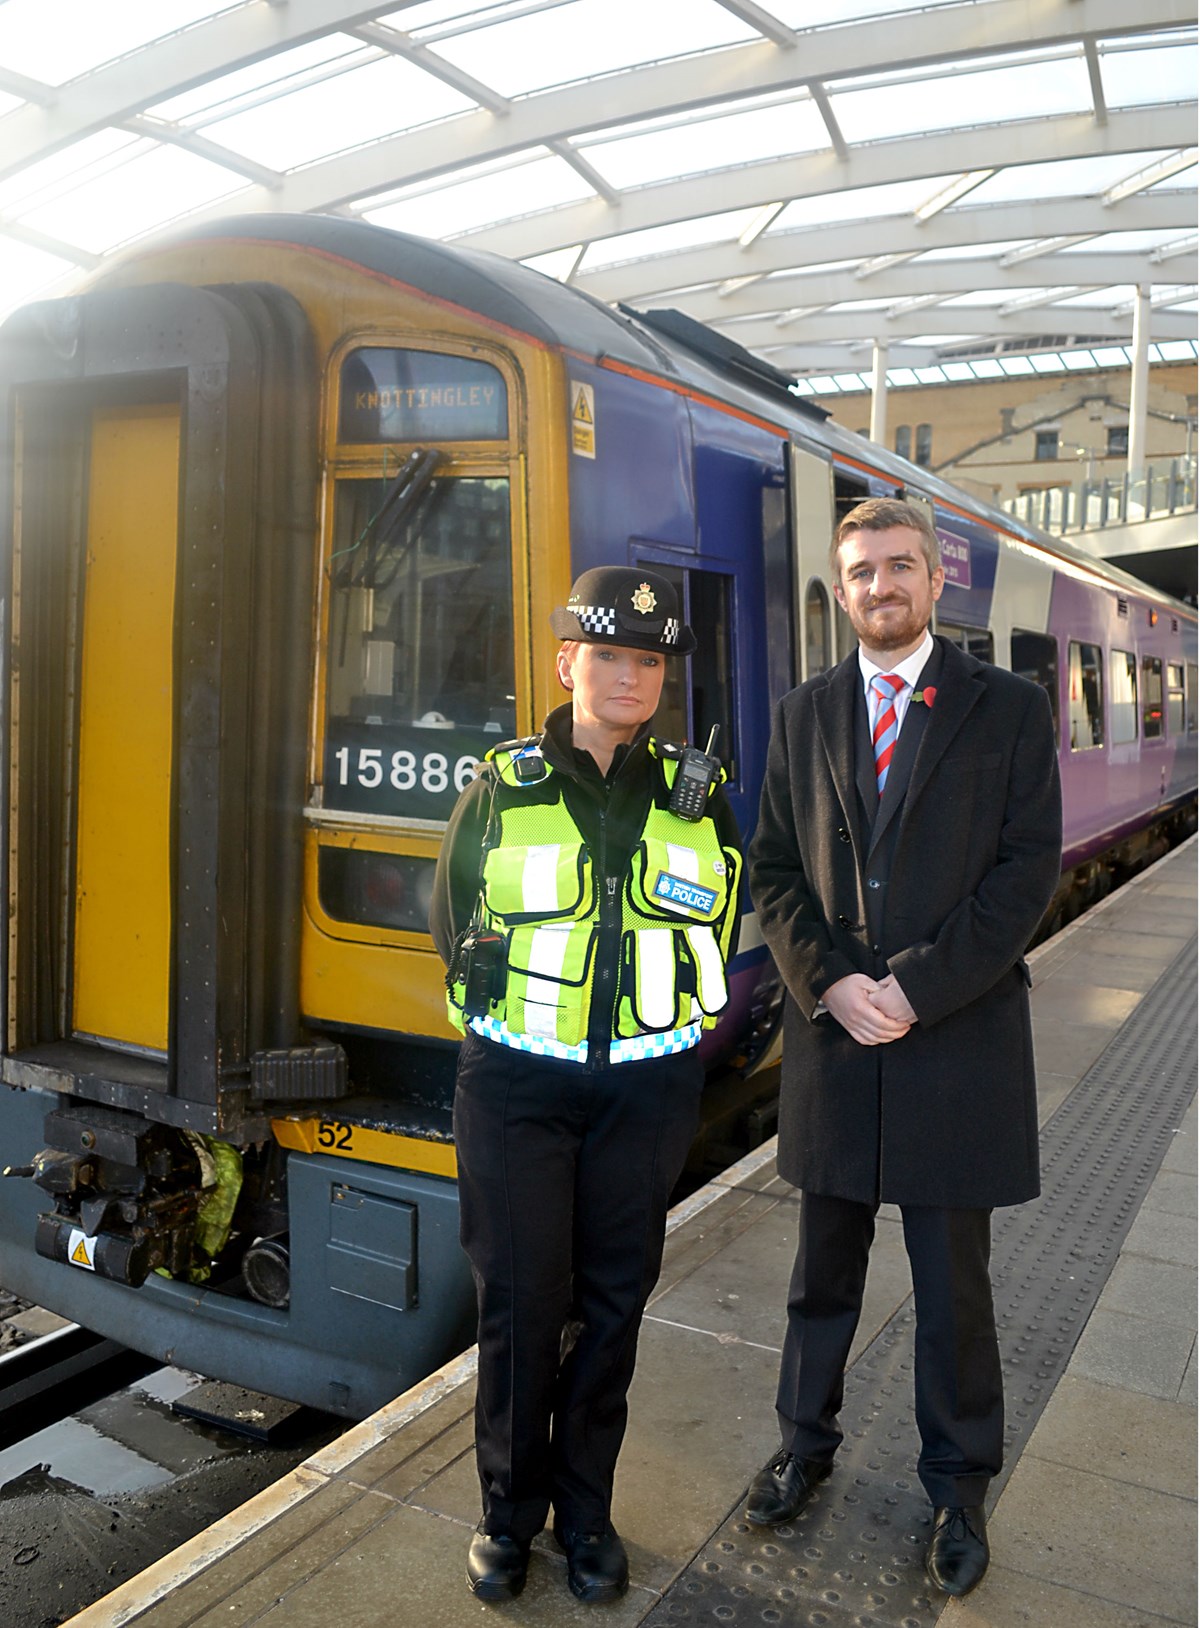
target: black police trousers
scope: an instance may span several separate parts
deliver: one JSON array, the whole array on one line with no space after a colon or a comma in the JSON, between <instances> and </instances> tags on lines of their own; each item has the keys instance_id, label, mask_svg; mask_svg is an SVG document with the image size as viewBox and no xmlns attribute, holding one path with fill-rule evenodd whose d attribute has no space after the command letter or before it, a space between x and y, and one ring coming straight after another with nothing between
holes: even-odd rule
<instances>
[{"instance_id":1,"label":"black police trousers","mask_svg":"<svg viewBox=\"0 0 1200 1628\"><path fill-rule=\"evenodd\" d=\"M544 1527L551 1503L561 1524L581 1532L602 1532L609 1520L615 1467L624 1433L641 1316L660 1269L669 1199L695 1132L704 1069L694 1051L596 1070L529 1054L467 1034L460 1055L454 1106L462 1243L472 1265L479 1305L476 1448L485 1530L528 1542Z\"/></svg>"}]
</instances>

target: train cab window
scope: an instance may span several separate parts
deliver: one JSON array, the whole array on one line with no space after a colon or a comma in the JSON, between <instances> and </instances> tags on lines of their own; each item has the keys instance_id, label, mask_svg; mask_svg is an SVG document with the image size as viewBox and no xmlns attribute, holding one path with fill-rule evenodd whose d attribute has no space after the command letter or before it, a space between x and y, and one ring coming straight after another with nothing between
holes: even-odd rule
<instances>
[{"instance_id":1,"label":"train cab window","mask_svg":"<svg viewBox=\"0 0 1200 1628\"><path fill-rule=\"evenodd\" d=\"M733 601L732 578L722 573L679 568L656 560L645 562L675 586L688 624L698 630L698 648L686 661L669 660L660 704L655 719L655 734L662 739L704 747L715 724L719 731L714 751L724 764L730 781L737 782L737 744L734 702L733 651Z\"/></svg>"},{"instance_id":2,"label":"train cab window","mask_svg":"<svg viewBox=\"0 0 1200 1628\"><path fill-rule=\"evenodd\" d=\"M1149 740L1162 738L1164 731L1163 686L1163 664L1160 657L1144 657L1142 661L1142 710L1143 738Z\"/></svg>"},{"instance_id":3,"label":"train cab window","mask_svg":"<svg viewBox=\"0 0 1200 1628\"><path fill-rule=\"evenodd\" d=\"M977 659L990 664L995 664L994 638L990 630L946 623L938 619L936 626L937 633L946 637L960 648Z\"/></svg>"},{"instance_id":4,"label":"train cab window","mask_svg":"<svg viewBox=\"0 0 1200 1628\"><path fill-rule=\"evenodd\" d=\"M1129 652L1113 649L1110 653L1110 679L1109 712L1112 744L1125 744L1137 740L1137 658Z\"/></svg>"},{"instance_id":5,"label":"train cab window","mask_svg":"<svg viewBox=\"0 0 1200 1628\"><path fill-rule=\"evenodd\" d=\"M1200 680L1200 669L1194 664L1189 662L1186 666L1186 722L1188 734L1195 734L1197 730L1197 685Z\"/></svg>"},{"instance_id":6,"label":"train cab window","mask_svg":"<svg viewBox=\"0 0 1200 1628\"><path fill-rule=\"evenodd\" d=\"M809 584L806 592L804 617L805 637L805 679L826 670L830 666L832 657L831 635L832 631L829 600L824 584L815 578Z\"/></svg>"},{"instance_id":7,"label":"train cab window","mask_svg":"<svg viewBox=\"0 0 1200 1628\"><path fill-rule=\"evenodd\" d=\"M1013 629L1010 642L1010 665L1013 672L1041 685L1045 689L1050 700L1054 721L1056 740L1059 736L1058 642L1052 635Z\"/></svg>"},{"instance_id":8,"label":"train cab window","mask_svg":"<svg viewBox=\"0 0 1200 1628\"><path fill-rule=\"evenodd\" d=\"M1103 746L1104 741L1103 684L1100 648L1094 644L1071 641L1069 645L1068 686L1068 717L1070 748L1072 752L1086 751Z\"/></svg>"},{"instance_id":9,"label":"train cab window","mask_svg":"<svg viewBox=\"0 0 1200 1628\"><path fill-rule=\"evenodd\" d=\"M1186 733L1186 705L1184 685L1184 667L1178 664L1167 664L1167 721L1168 731L1172 736Z\"/></svg>"},{"instance_id":10,"label":"train cab window","mask_svg":"<svg viewBox=\"0 0 1200 1628\"><path fill-rule=\"evenodd\" d=\"M348 354L341 367L338 431L340 442L359 444L505 440L508 432L507 390L502 374L487 362L455 355L393 347L363 347Z\"/></svg>"},{"instance_id":11,"label":"train cab window","mask_svg":"<svg viewBox=\"0 0 1200 1628\"><path fill-rule=\"evenodd\" d=\"M502 477L434 477L407 507L394 499L395 483L380 479L341 479L335 491L328 641L324 808L444 821L487 748L515 734L516 716L508 480Z\"/></svg>"}]
</instances>

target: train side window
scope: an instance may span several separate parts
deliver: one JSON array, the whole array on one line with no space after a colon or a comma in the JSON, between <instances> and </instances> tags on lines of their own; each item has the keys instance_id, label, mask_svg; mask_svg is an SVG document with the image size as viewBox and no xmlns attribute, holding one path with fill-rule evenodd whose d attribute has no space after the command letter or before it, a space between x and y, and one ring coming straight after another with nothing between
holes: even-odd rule
<instances>
[{"instance_id":1,"label":"train side window","mask_svg":"<svg viewBox=\"0 0 1200 1628\"><path fill-rule=\"evenodd\" d=\"M1104 745L1103 688L1101 649L1096 645L1071 641L1069 645L1068 698L1068 717L1070 748L1073 752L1090 750Z\"/></svg>"},{"instance_id":2,"label":"train side window","mask_svg":"<svg viewBox=\"0 0 1200 1628\"><path fill-rule=\"evenodd\" d=\"M993 665L995 661L994 636L989 630L946 623L939 620L937 624L937 632L977 659Z\"/></svg>"},{"instance_id":3,"label":"train side window","mask_svg":"<svg viewBox=\"0 0 1200 1628\"><path fill-rule=\"evenodd\" d=\"M1200 670L1195 663L1187 663L1186 668L1186 693L1187 733L1192 734L1197 733L1197 686L1200 679Z\"/></svg>"},{"instance_id":4,"label":"train side window","mask_svg":"<svg viewBox=\"0 0 1200 1628\"><path fill-rule=\"evenodd\" d=\"M1161 738L1164 732L1163 693L1163 664L1161 658L1148 656L1142 659L1142 710L1143 738L1148 740Z\"/></svg>"},{"instance_id":5,"label":"train side window","mask_svg":"<svg viewBox=\"0 0 1200 1628\"><path fill-rule=\"evenodd\" d=\"M508 479L498 476L433 478L420 500L387 523L388 480L340 479L335 490L328 624L327 715L322 806L394 817L445 820L486 749L516 732L516 708Z\"/></svg>"},{"instance_id":6,"label":"train side window","mask_svg":"<svg viewBox=\"0 0 1200 1628\"><path fill-rule=\"evenodd\" d=\"M668 660L661 701L655 717L655 733L660 739L704 745L714 724L720 727L715 752L724 764L730 781L737 781L737 749L733 665L733 579L724 573L683 569L654 560L645 563L672 583L683 607L685 621L697 631L698 648L685 662Z\"/></svg>"},{"instance_id":7,"label":"train side window","mask_svg":"<svg viewBox=\"0 0 1200 1628\"><path fill-rule=\"evenodd\" d=\"M1184 667L1179 664L1167 664L1167 722L1168 732L1172 735L1183 735L1186 730L1186 712L1184 682Z\"/></svg>"},{"instance_id":8,"label":"train side window","mask_svg":"<svg viewBox=\"0 0 1200 1628\"><path fill-rule=\"evenodd\" d=\"M1056 740L1059 735L1058 646L1056 637L1047 634L1014 629L1011 634L1010 651L1010 665L1013 672L1042 686L1048 695L1053 713Z\"/></svg>"},{"instance_id":9,"label":"train side window","mask_svg":"<svg viewBox=\"0 0 1200 1628\"><path fill-rule=\"evenodd\" d=\"M1137 740L1137 663L1134 654L1113 648L1110 654L1110 688L1109 709L1112 744L1125 744Z\"/></svg>"},{"instance_id":10,"label":"train side window","mask_svg":"<svg viewBox=\"0 0 1200 1628\"><path fill-rule=\"evenodd\" d=\"M808 586L805 599L805 678L811 677L826 670L831 663L831 625L829 599L823 583L814 577Z\"/></svg>"}]
</instances>

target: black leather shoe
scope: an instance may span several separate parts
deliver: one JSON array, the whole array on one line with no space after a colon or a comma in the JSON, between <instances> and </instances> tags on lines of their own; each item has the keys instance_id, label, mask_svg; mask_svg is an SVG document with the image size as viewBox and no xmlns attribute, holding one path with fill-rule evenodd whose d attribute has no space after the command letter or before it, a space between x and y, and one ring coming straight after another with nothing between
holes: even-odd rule
<instances>
[{"instance_id":1,"label":"black leather shoe","mask_svg":"<svg viewBox=\"0 0 1200 1628\"><path fill-rule=\"evenodd\" d=\"M974 1589L986 1572L990 1557L986 1531L984 1506L946 1507L935 1508L933 1535L925 1556L927 1574L938 1589L949 1595L962 1596Z\"/></svg>"},{"instance_id":2,"label":"black leather shoe","mask_svg":"<svg viewBox=\"0 0 1200 1628\"><path fill-rule=\"evenodd\" d=\"M831 1474L831 1462L802 1458L782 1449L755 1477L750 1486L745 1514L747 1520L756 1525L773 1526L783 1524L795 1518L814 1493L818 1485Z\"/></svg>"},{"instance_id":3,"label":"black leather shoe","mask_svg":"<svg viewBox=\"0 0 1200 1628\"><path fill-rule=\"evenodd\" d=\"M496 1601L517 1597L525 1586L530 1546L506 1534L488 1534L481 1523L471 1541L467 1564L467 1577L469 1586L476 1597L485 1601Z\"/></svg>"},{"instance_id":4,"label":"black leather shoe","mask_svg":"<svg viewBox=\"0 0 1200 1628\"><path fill-rule=\"evenodd\" d=\"M578 1532L555 1521L553 1532L555 1540L566 1554L568 1565L568 1582L572 1593L584 1603L595 1603L614 1599L625 1593L628 1586L628 1562L623 1543L610 1524L600 1533Z\"/></svg>"}]
</instances>

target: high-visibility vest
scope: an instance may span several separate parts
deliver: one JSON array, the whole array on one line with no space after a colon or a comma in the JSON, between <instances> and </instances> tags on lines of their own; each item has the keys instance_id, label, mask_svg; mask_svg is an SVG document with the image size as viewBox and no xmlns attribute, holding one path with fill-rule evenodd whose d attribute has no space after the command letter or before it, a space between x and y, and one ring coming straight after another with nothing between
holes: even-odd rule
<instances>
[{"instance_id":1,"label":"high-visibility vest","mask_svg":"<svg viewBox=\"0 0 1200 1628\"><path fill-rule=\"evenodd\" d=\"M454 1026L536 1054L585 1063L602 928L619 936L615 992L608 1062L632 1061L687 1049L716 1023L729 998L724 963L737 913L741 855L722 845L712 816L686 822L666 807L679 763L648 743L661 775L630 864L622 876L602 875L562 795L562 777L546 763L537 738L498 747L488 754L496 779L482 872L481 915L484 926L503 935L507 954L503 989L483 1016L464 1016L462 970L451 968L447 1006Z\"/></svg>"}]
</instances>

